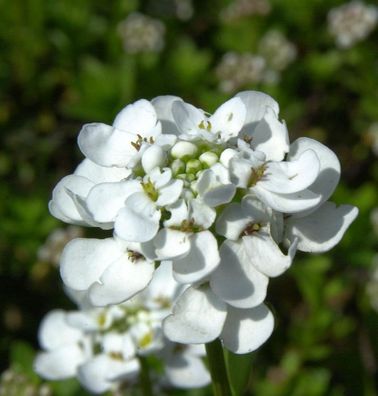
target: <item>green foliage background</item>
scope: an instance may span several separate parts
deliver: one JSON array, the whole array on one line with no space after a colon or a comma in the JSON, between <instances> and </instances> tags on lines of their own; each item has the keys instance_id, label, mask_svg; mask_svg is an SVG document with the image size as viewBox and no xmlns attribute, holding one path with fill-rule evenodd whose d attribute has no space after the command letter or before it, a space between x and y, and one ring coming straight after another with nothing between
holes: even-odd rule
<instances>
[{"instance_id":1,"label":"green foliage background","mask_svg":"<svg viewBox=\"0 0 378 396\"><path fill-rule=\"evenodd\" d=\"M109 123L123 106L139 98L150 98L163 94L174 94L211 112L230 96L220 92L214 70L226 51L254 52L258 41L267 30L274 28L283 32L298 48L298 58L285 70L277 84L262 83L242 87L267 92L280 103L282 118L286 120L292 141L299 136L313 137L332 147L342 162L342 180L332 200L357 205L361 213L341 243L326 255L298 255L292 267L285 275L271 281L267 295L276 316L276 328L270 340L251 356L229 356L229 366L236 384L249 383L246 389L236 385L235 394L269 396L376 395L378 355L378 314L372 309L366 293L373 257L377 250L378 236L373 231L370 219L371 210L378 205L378 164L369 144L366 132L372 123L378 121L378 28L365 40L348 49L338 50L327 30L327 13L330 8L342 4L337 0L271 0L272 9L268 16L247 16L228 24L219 18L219 11L229 3L225 0L194 1L194 16L182 22L169 12L170 0L159 1L23 0L0 0L0 173L1 180L0 195L0 371L11 368L37 387L42 382L32 371L31 364L38 347L36 339L38 323L48 310L59 307L72 308L64 295L57 271L52 265L38 261L36 253L51 231L63 225L49 215L47 205L53 187L60 178L72 171L82 158L76 146L76 137L82 123L95 121ZM160 53L127 54L123 49L117 26L134 9L161 20L166 24L165 47ZM56 396L87 395L74 380L49 384ZM170 395L210 396L209 389L188 392L173 390ZM9 395L25 395L22 385Z\"/></svg>"}]
</instances>

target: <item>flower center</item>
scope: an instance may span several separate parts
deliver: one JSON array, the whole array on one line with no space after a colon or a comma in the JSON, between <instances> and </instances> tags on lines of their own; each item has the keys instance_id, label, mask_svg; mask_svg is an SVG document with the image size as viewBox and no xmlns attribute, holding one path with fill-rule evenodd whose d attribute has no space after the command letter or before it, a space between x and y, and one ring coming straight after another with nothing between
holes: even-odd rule
<instances>
[{"instance_id":1,"label":"flower center","mask_svg":"<svg viewBox=\"0 0 378 396\"><path fill-rule=\"evenodd\" d=\"M262 228L262 224L260 223L256 223L252 222L248 224L246 228L242 231L241 236L249 236L255 234Z\"/></svg>"},{"instance_id":2,"label":"flower center","mask_svg":"<svg viewBox=\"0 0 378 396\"><path fill-rule=\"evenodd\" d=\"M248 184L249 187L252 187L256 185L258 181L260 181L263 176L267 166L268 165L264 164L256 168L251 168L251 173Z\"/></svg>"},{"instance_id":3,"label":"flower center","mask_svg":"<svg viewBox=\"0 0 378 396\"><path fill-rule=\"evenodd\" d=\"M145 182L143 180L141 183L142 187L147 196L153 201L156 202L159 196L159 194L153 183L152 184L151 180L149 180Z\"/></svg>"}]
</instances>

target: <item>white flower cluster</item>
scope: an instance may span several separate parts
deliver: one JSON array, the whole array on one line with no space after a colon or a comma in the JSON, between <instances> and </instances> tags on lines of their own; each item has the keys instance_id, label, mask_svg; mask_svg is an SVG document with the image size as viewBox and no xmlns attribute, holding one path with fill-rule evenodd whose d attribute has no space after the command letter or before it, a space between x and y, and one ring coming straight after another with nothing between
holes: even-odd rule
<instances>
[{"instance_id":1,"label":"white flower cluster","mask_svg":"<svg viewBox=\"0 0 378 396\"><path fill-rule=\"evenodd\" d=\"M219 86L220 90L224 92L234 92L244 86L264 82L271 84L275 84L280 79L281 73L296 58L297 52L295 45L288 40L280 31L274 30L269 30L261 39L258 44L257 53L245 53L227 52L222 58L216 69L217 76L220 81Z\"/></svg>"},{"instance_id":2,"label":"white flower cluster","mask_svg":"<svg viewBox=\"0 0 378 396\"><path fill-rule=\"evenodd\" d=\"M308 138L300 138L290 144L286 125L278 119L279 105L269 96L259 92L248 91L240 93L222 105L211 115L174 96L161 96L149 101L143 99L125 107L116 117L112 126L99 123L85 125L78 136L78 145L86 157L73 174L62 179L55 188L49 207L54 216L68 223L93 226L113 231L113 237L102 239L78 238L68 243L61 256L61 276L66 286L81 293L93 306L106 306L126 301L145 288L150 282L159 263L171 261L175 280L187 287L173 305L173 312L163 321L163 331L170 340L185 344L202 344L220 338L226 348L236 353L247 353L259 347L270 335L273 329L273 315L264 303L269 279L280 275L289 268L297 250L308 252L323 252L336 245L357 214L357 208L347 205L338 206L328 200L339 180L340 166L336 155L321 143Z\"/></svg>"},{"instance_id":3,"label":"white flower cluster","mask_svg":"<svg viewBox=\"0 0 378 396\"><path fill-rule=\"evenodd\" d=\"M165 25L159 20L137 12L129 14L125 20L121 22L118 28L120 35L122 39L125 52L133 54L144 52L158 52L162 50L164 46Z\"/></svg>"},{"instance_id":4,"label":"white flower cluster","mask_svg":"<svg viewBox=\"0 0 378 396\"><path fill-rule=\"evenodd\" d=\"M215 71L219 82L219 89L224 92L229 93L234 92L246 85L259 83L263 81L266 69L266 61L262 56L251 53L239 53L231 51L224 54L220 62L217 66Z\"/></svg>"},{"instance_id":5,"label":"white flower cluster","mask_svg":"<svg viewBox=\"0 0 378 396\"><path fill-rule=\"evenodd\" d=\"M93 393L101 393L111 389L128 388L137 383L141 368L140 357L145 358L153 354L159 357L164 364L164 378L156 373L155 386L171 386L183 388L189 388L205 386L210 382L210 376L202 360L205 350L203 345L189 346L172 343L164 337L161 328L162 320L169 314L172 302L182 286L173 280L171 263L165 262L158 267L148 288L125 303L104 308L92 307L80 293L70 292L71 297L75 298L81 309L76 311L53 310L46 315L41 324L39 332L39 340L44 351L37 355L34 366L37 373L49 380L57 380L76 377L85 388Z\"/></svg>"},{"instance_id":6,"label":"white flower cluster","mask_svg":"<svg viewBox=\"0 0 378 396\"><path fill-rule=\"evenodd\" d=\"M378 21L378 7L371 5L366 5L360 1L353 0L338 7L331 9L328 14L328 27L331 34L335 39L338 46L342 48L348 48L367 37L376 26Z\"/></svg>"}]
</instances>

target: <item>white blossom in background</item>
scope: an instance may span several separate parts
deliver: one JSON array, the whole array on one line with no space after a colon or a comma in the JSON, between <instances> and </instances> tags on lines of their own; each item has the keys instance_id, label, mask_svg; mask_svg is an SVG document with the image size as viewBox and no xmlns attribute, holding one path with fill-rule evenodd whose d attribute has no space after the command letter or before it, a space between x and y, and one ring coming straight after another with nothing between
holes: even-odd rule
<instances>
[{"instance_id":1,"label":"white blossom in background","mask_svg":"<svg viewBox=\"0 0 378 396\"><path fill-rule=\"evenodd\" d=\"M56 266L59 264L61 254L64 247L70 240L83 236L83 229L79 227L73 226L69 226L65 228L58 228L52 231L49 235L44 244L38 249L37 256L38 260L45 262L50 263Z\"/></svg>"},{"instance_id":2,"label":"white blossom in background","mask_svg":"<svg viewBox=\"0 0 378 396\"><path fill-rule=\"evenodd\" d=\"M235 52L227 52L222 58L216 69L216 74L219 80L219 89L224 92L229 93L234 92L244 86L252 84L256 84L263 81L266 67L266 60L261 56L248 53L239 54Z\"/></svg>"},{"instance_id":3,"label":"white blossom in background","mask_svg":"<svg viewBox=\"0 0 378 396\"><path fill-rule=\"evenodd\" d=\"M230 4L221 11L220 16L221 19L227 22L231 22L243 18L254 15L267 15L271 10L271 3L267 0L232 0Z\"/></svg>"},{"instance_id":4,"label":"white blossom in background","mask_svg":"<svg viewBox=\"0 0 378 396\"><path fill-rule=\"evenodd\" d=\"M261 83L276 84L279 80L282 72L295 60L297 53L295 45L288 40L280 31L272 30L266 33L261 39L258 44L256 54L250 53L245 53L227 52L222 58L215 71L219 82L219 90L229 93L234 92L243 87L250 85L255 85Z\"/></svg>"},{"instance_id":5,"label":"white blossom in background","mask_svg":"<svg viewBox=\"0 0 378 396\"><path fill-rule=\"evenodd\" d=\"M178 296L171 312L166 312L162 330L170 340L184 344L202 344L220 338L226 348L236 353L245 353L255 350L269 338L274 326L274 317L265 302L269 278L279 276L290 268L297 250L318 253L327 251L336 245L357 215L358 209L349 205L337 206L329 200L339 181L340 165L336 155L324 145L312 139L300 138L290 144L286 124L279 119L279 105L269 96L257 91L245 91L236 95L210 114L174 96L161 96L149 101L143 99L127 106L117 115L112 126L96 123L84 125L78 137L79 147L86 157L73 174L62 179L54 189L49 207L54 216L68 223L85 225L113 231L113 236L102 239L77 238L68 243L62 254L60 269L64 284L73 294L80 295L81 304L102 307L133 302L144 288L148 292L156 274L165 261L170 263L174 280L185 287L185 291ZM143 334L141 327L134 334Z\"/></svg>"},{"instance_id":6,"label":"white blossom in background","mask_svg":"<svg viewBox=\"0 0 378 396\"><path fill-rule=\"evenodd\" d=\"M334 38L338 46L342 48L348 48L352 46L356 43L365 39L376 27L378 19L378 7L374 5L368 5L360 1L352 1L330 10L328 14L328 28L330 33Z\"/></svg>"},{"instance_id":7,"label":"white blossom in background","mask_svg":"<svg viewBox=\"0 0 378 396\"><path fill-rule=\"evenodd\" d=\"M8 368L0 374L0 396L15 396L19 395L32 396L53 396L53 391L48 384L37 384L27 376L25 374L21 373L19 369Z\"/></svg>"},{"instance_id":8,"label":"white blossom in background","mask_svg":"<svg viewBox=\"0 0 378 396\"><path fill-rule=\"evenodd\" d=\"M140 366L140 358L155 354L163 363L164 377L156 372L153 381L156 386L165 387L193 388L207 385L210 381L210 377L202 359L205 353L203 345L191 346L175 344L168 340L162 332L162 321L171 311L172 303L182 290L182 286L172 278L171 263L165 262L157 269L149 287L125 303L104 308L100 308L81 304L81 309L74 311L55 310L48 313L41 323L39 334L39 341L43 351L38 354L33 365L37 373L46 379L55 380L76 377L90 393L101 393L119 388L128 388L139 382Z\"/></svg>"},{"instance_id":9,"label":"white blossom in background","mask_svg":"<svg viewBox=\"0 0 378 396\"><path fill-rule=\"evenodd\" d=\"M118 29L120 35L123 43L124 50L128 53L134 54L144 52L158 52L162 50L164 46L165 25L159 20L137 12L134 12L129 14L127 18L119 24Z\"/></svg>"},{"instance_id":10,"label":"white blossom in background","mask_svg":"<svg viewBox=\"0 0 378 396\"><path fill-rule=\"evenodd\" d=\"M258 53L265 59L267 67L265 75L265 80L268 82L275 82L279 80L281 72L287 68L295 59L297 55L297 50L294 44L287 39L284 34L276 30L270 30L260 39L258 46Z\"/></svg>"}]
</instances>

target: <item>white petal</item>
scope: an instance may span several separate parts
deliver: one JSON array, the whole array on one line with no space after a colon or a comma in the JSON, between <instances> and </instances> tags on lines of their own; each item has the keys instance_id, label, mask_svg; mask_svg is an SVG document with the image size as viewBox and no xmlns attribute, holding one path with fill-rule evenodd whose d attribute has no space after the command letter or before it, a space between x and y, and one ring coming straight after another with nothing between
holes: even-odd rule
<instances>
[{"instance_id":1,"label":"white petal","mask_svg":"<svg viewBox=\"0 0 378 396\"><path fill-rule=\"evenodd\" d=\"M150 172L148 176L145 177L145 180L149 180L154 184L155 188L159 189L166 185L171 181L172 177L172 170L169 168L165 168L162 170L158 169L160 168L155 168Z\"/></svg>"},{"instance_id":2,"label":"white petal","mask_svg":"<svg viewBox=\"0 0 378 396\"><path fill-rule=\"evenodd\" d=\"M302 251L309 252L318 253L327 251L334 247L339 242L350 225L358 215L358 208L348 205L342 205L338 207L332 202L324 202L321 206L308 216L300 218L288 218L286 226L286 236L292 241L295 237L299 237L298 249Z\"/></svg>"},{"instance_id":3,"label":"white petal","mask_svg":"<svg viewBox=\"0 0 378 396\"><path fill-rule=\"evenodd\" d=\"M166 208L171 214L170 218L169 219L164 221L164 226L167 227L173 226L177 226L181 225L184 220L188 220L188 208L185 201L186 200L180 199L173 204Z\"/></svg>"},{"instance_id":4,"label":"white petal","mask_svg":"<svg viewBox=\"0 0 378 396\"><path fill-rule=\"evenodd\" d=\"M290 267L296 250L297 240L290 246L288 255L284 255L271 236L265 232L259 232L251 236L242 237L245 250L250 259L251 263L257 270L270 277L275 277L280 275Z\"/></svg>"},{"instance_id":5,"label":"white petal","mask_svg":"<svg viewBox=\"0 0 378 396\"><path fill-rule=\"evenodd\" d=\"M316 154L313 150L306 150L295 160L284 162L272 162L267 164L267 167L262 178L258 183L258 185L272 192L287 194L301 191L309 187L316 179L319 173L319 160Z\"/></svg>"},{"instance_id":6,"label":"white petal","mask_svg":"<svg viewBox=\"0 0 378 396\"><path fill-rule=\"evenodd\" d=\"M142 166L145 172L148 173L153 169L156 167L162 167L165 165L166 161L166 156L164 151L160 146L156 145L151 145L153 146L148 147L143 153L141 161L142 162Z\"/></svg>"},{"instance_id":7,"label":"white petal","mask_svg":"<svg viewBox=\"0 0 378 396\"><path fill-rule=\"evenodd\" d=\"M161 123L162 127L163 133L173 134L177 135L179 131L175 123L172 112L172 106L173 102L178 101L182 101L182 99L176 96L167 95L165 96L159 96L151 100L151 104L154 106L157 116Z\"/></svg>"},{"instance_id":8,"label":"white petal","mask_svg":"<svg viewBox=\"0 0 378 396\"><path fill-rule=\"evenodd\" d=\"M145 288L151 280L154 270L154 263L143 259L139 259L134 262L129 259L126 252L121 258L111 264L103 273L100 278L100 282L93 284L89 290L89 297L92 304L96 306L105 306L113 304L118 304L127 300Z\"/></svg>"},{"instance_id":9,"label":"white petal","mask_svg":"<svg viewBox=\"0 0 378 396\"><path fill-rule=\"evenodd\" d=\"M208 275L218 266L220 259L217 242L211 231L203 231L193 234L190 238L190 250L184 257L173 260L173 274L176 280L181 283L193 283L202 279Z\"/></svg>"},{"instance_id":10,"label":"white petal","mask_svg":"<svg viewBox=\"0 0 378 396\"><path fill-rule=\"evenodd\" d=\"M162 228L158 233L153 242L156 247L156 252L157 256L161 259L170 259L180 257L184 255L190 250L191 244L189 238L190 234L183 232L166 228Z\"/></svg>"},{"instance_id":11,"label":"white petal","mask_svg":"<svg viewBox=\"0 0 378 396\"><path fill-rule=\"evenodd\" d=\"M159 305L159 301L172 301L176 296L177 291L181 289L181 285L176 282L173 277L172 267L172 263L168 261L163 261L155 271L152 279L150 283L143 293L146 297L145 303L149 306L156 309Z\"/></svg>"},{"instance_id":12,"label":"white petal","mask_svg":"<svg viewBox=\"0 0 378 396\"><path fill-rule=\"evenodd\" d=\"M179 101L175 101L172 105L172 109L173 117L180 131L185 134L196 134L201 121L204 121L206 118L202 111L191 105L184 102Z\"/></svg>"},{"instance_id":13,"label":"white petal","mask_svg":"<svg viewBox=\"0 0 378 396\"><path fill-rule=\"evenodd\" d=\"M103 166L111 167L112 166L123 167L127 166L131 159L138 153L131 143L138 140L137 134L121 131L113 127L99 123L93 123L84 125L78 136L78 144L80 149L85 156L97 164Z\"/></svg>"},{"instance_id":14,"label":"white petal","mask_svg":"<svg viewBox=\"0 0 378 396\"><path fill-rule=\"evenodd\" d=\"M55 217L63 221L73 224L81 224L85 225L87 224L82 217L70 195L67 191L70 191L81 196L86 197L89 191L94 185L94 183L85 177L73 175L69 175L65 177L57 184L52 193L52 199L49 204L50 213Z\"/></svg>"},{"instance_id":15,"label":"white petal","mask_svg":"<svg viewBox=\"0 0 378 396\"><path fill-rule=\"evenodd\" d=\"M210 169L204 171L201 175L198 180L197 186L198 192L205 204L211 207L214 207L231 201L235 193L236 189L235 185L230 183L226 184L222 184L217 175Z\"/></svg>"},{"instance_id":16,"label":"white petal","mask_svg":"<svg viewBox=\"0 0 378 396\"><path fill-rule=\"evenodd\" d=\"M308 188L313 192L322 195L321 203L326 201L333 193L340 179L340 164L336 155L328 147L317 141L306 137L298 139L291 144L288 159L296 159L305 151L309 149L314 150L319 159L320 163L319 175L313 184Z\"/></svg>"},{"instance_id":17,"label":"white petal","mask_svg":"<svg viewBox=\"0 0 378 396\"><path fill-rule=\"evenodd\" d=\"M159 189L159 196L156 202L157 205L160 206L172 205L173 204L177 201L181 194L183 187L183 181L181 180L172 180L169 184Z\"/></svg>"},{"instance_id":18,"label":"white petal","mask_svg":"<svg viewBox=\"0 0 378 396\"><path fill-rule=\"evenodd\" d=\"M252 171L252 165L250 161L242 158L233 157L229 162L229 166L230 176L231 182L238 187L245 188L249 185L250 180Z\"/></svg>"},{"instance_id":19,"label":"white petal","mask_svg":"<svg viewBox=\"0 0 378 396\"><path fill-rule=\"evenodd\" d=\"M321 200L321 196L312 192L308 189L299 192L288 194L284 194L274 193L261 188L258 184L251 189L261 201L263 201L266 205L275 210L284 213L294 213L313 208L317 206Z\"/></svg>"},{"instance_id":20,"label":"white petal","mask_svg":"<svg viewBox=\"0 0 378 396\"><path fill-rule=\"evenodd\" d=\"M127 379L127 378L132 379L136 376L139 370L139 364L135 359L128 361L122 361L113 359L105 354L101 354L96 356L79 367L77 375L80 382L88 391L95 393L101 393L110 389L114 381L120 378Z\"/></svg>"},{"instance_id":21,"label":"white petal","mask_svg":"<svg viewBox=\"0 0 378 396\"><path fill-rule=\"evenodd\" d=\"M253 351L260 347L270 336L274 327L274 317L266 305L262 304L260 306L250 309L238 309L230 307L228 311L227 319L224 326L221 336L221 338L225 347L235 353L240 354L248 353Z\"/></svg>"},{"instance_id":22,"label":"white petal","mask_svg":"<svg viewBox=\"0 0 378 396\"><path fill-rule=\"evenodd\" d=\"M106 222L114 222L115 219L120 209L124 207L126 199L132 194L136 192L143 191L140 182L136 180L129 180L129 181L109 183L101 183L94 186L90 191L86 200L86 204L88 209L92 215L94 220L101 223Z\"/></svg>"},{"instance_id":23,"label":"white petal","mask_svg":"<svg viewBox=\"0 0 378 396\"><path fill-rule=\"evenodd\" d=\"M210 227L213 223L216 217L216 213L214 209L210 207L197 198L190 201L190 218L193 219L195 224L201 226L206 229Z\"/></svg>"},{"instance_id":24,"label":"white petal","mask_svg":"<svg viewBox=\"0 0 378 396\"><path fill-rule=\"evenodd\" d=\"M208 385L211 379L207 369L201 358L193 356L189 356L186 354L175 354L165 363L165 373L170 384L176 387L185 389L201 387Z\"/></svg>"},{"instance_id":25,"label":"white petal","mask_svg":"<svg viewBox=\"0 0 378 396\"><path fill-rule=\"evenodd\" d=\"M113 238L102 239L92 239L78 238L69 242L65 247L62 253L60 265L60 271L63 281L67 286L77 290L87 290L94 282L98 281L104 270L114 261L120 257L123 253L119 248L119 246Z\"/></svg>"},{"instance_id":26,"label":"white petal","mask_svg":"<svg viewBox=\"0 0 378 396\"><path fill-rule=\"evenodd\" d=\"M81 330L85 332L98 331L99 328L106 328L111 324L111 319L109 315L105 315L105 325L100 325L98 319L98 315L93 312L95 311L91 309L91 311L72 311L67 313L67 322L73 327ZM101 314L101 323L103 320L104 316Z\"/></svg>"},{"instance_id":27,"label":"white petal","mask_svg":"<svg viewBox=\"0 0 378 396\"><path fill-rule=\"evenodd\" d=\"M157 121L157 116L154 108L150 102L144 99L141 99L132 104L128 105L118 113L113 123L114 127L123 131L126 131L141 135L142 136L150 136L150 133L156 125Z\"/></svg>"},{"instance_id":28,"label":"white petal","mask_svg":"<svg viewBox=\"0 0 378 396\"><path fill-rule=\"evenodd\" d=\"M267 107L264 117L257 125L255 129L250 129L249 134L246 130L248 136L252 136L251 146L255 149L266 154L266 160L281 161L289 150L289 140L287 128L285 122L282 123L278 120L276 111L270 107Z\"/></svg>"},{"instance_id":29,"label":"white petal","mask_svg":"<svg viewBox=\"0 0 378 396\"><path fill-rule=\"evenodd\" d=\"M220 132L221 137L223 141L227 141L232 137L236 137L241 129L245 120L246 113L246 109L241 99L235 97L222 104L209 119L209 121L211 124L211 128L212 132Z\"/></svg>"},{"instance_id":30,"label":"white petal","mask_svg":"<svg viewBox=\"0 0 378 396\"><path fill-rule=\"evenodd\" d=\"M86 223L86 225L94 227L99 227L105 230L112 229L113 227L113 222L99 222L94 220L93 215L89 210L87 206L86 199L81 196L72 192L71 191L67 189L67 194L69 195L76 206L77 210L82 218Z\"/></svg>"},{"instance_id":31,"label":"white petal","mask_svg":"<svg viewBox=\"0 0 378 396\"><path fill-rule=\"evenodd\" d=\"M242 232L251 221L250 217L246 216L246 213L242 209L240 204L235 203L231 203L225 208L218 218L216 224L216 232L221 235L228 239L235 240L239 239Z\"/></svg>"},{"instance_id":32,"label":"white petal","mask_svg":"<svg viewBox=\"0 0 378 396\"><path fill-rule=\"evenodd\" d=\"M211 274L210 285L213 291L224 301L233 306L240 308L249 308L254 307L262 303L266 296L268 281L268 277L257 270L254 266L246 252L242 242L234 242L225 240L220 249L221 262L216 270Z\"/></svg>"},{"instance_id":33,"label":"white petal","mask_svg":"<svg viewBox=\"0 0 378 396\"><path fill-rule=\"evenodd\" d=\"M85 355L79 346L75 344L71 345L66 345L49 352L44 352L37 354L36 358L33 365L34 369L39 375L48 380L61 380L73 377L76 375L77 367L85 361Z\"/></svg>"},{"instance_id":34,"label":"white petal","mask_svg":"<svg viewBox=\"0 0 378 396\"><path fill-rule=\"evenodd\" d=\"M246 113L245 126L243 129L242 134L245 130L247 131L254 127L265 115L268 107L274 110L275 114L279 114L279 107L276 101L268 95L261 92L255 91L244 91L237 94L236 97L240 98L243 102L246 108Z\"/></svg>"},{"instance_id":35,"label":"white petal","mask_svg":"<svg viewBox=\"0 0 378 396\"><path fill-rule=\"evenodd\" d=\"M164 334L172 341L187 344L193 343L196 344L209 342L217 338L221 333L227 313L227 305L217 298L207 286L203 286L199 288L190 287L186 290L177 301L173 309L173 314L164 320L163 325Z\"/></svg>"},{"instance_id":36,"label":"white petal","mask_svg":"<svg viewBox=\"0 0 378 396\"><path fill-rule=\"evenodd\" d=\"M255 222L265 222L269 221L271 216L268 214L269 210L260 200L253 195L245 195L241 202L241 206L246 216Z\"/></svg>"},{"instance_id":37,"label":"white petal","mask_svg":"<svg viewBox=\"0 0 378 396\"><path fill-rule=\"evenodd\" d=\"M82 332L74 328L67 323L66 318L66 312L62 310L53 310L48 313L43 319L40 326L38 333L38 339L40 344L42 348L49 350L55 349L61 346L68 344L72 344L78 342L82 337Z\"/></svg>"},{"instance_id":38,"label":"white petal","mask_svg":"<svg viewBox=\"0 0 378 396\"><path fill-rule=\"evenodd\" d=\"M106 167L98 165L92 161L90 159L86 158L79 164L74 173L75 175L85 177L95 183L95 184L107 182L117 182L127 178L130 174L131 170L126 168L112 167Z\"/></svg>"},{"instance_id":39,"label":"white petal","mask_svg":"<svg viewBox=\"0 0 378 396\"><path fill-rule=\"evenodd\" d=\"M115 232L118 236L126 241L135 242L146 242L152 239L156 234L159 228L159 222L161 215L161 211L157 210L153 202L143 193L133 193L126 201L125 206L119 211L115 221Z\"/></svg>"}]
</instances>

